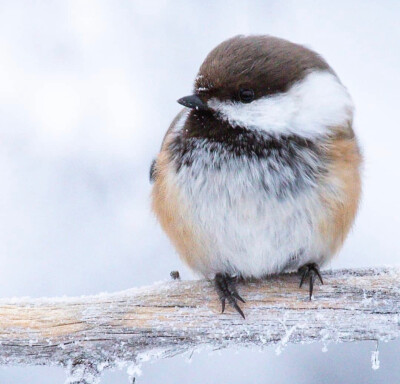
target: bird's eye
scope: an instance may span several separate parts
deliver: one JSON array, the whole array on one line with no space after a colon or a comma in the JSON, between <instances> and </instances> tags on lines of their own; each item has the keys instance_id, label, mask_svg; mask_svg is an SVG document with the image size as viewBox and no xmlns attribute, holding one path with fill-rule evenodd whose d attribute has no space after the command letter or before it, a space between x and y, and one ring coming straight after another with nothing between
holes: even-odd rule
<instances>
[{"instance_id":1,"label":"bird's eye","mask_svg":"<svg viewBox=\"0 0 400 384\"><path fill-rule=\"evenodd\" d=\"M244 103L249 103L253 101L254 99L254 91L251 89L240 89L239 93L240 101Z\"/></svg>"}]
</instances>

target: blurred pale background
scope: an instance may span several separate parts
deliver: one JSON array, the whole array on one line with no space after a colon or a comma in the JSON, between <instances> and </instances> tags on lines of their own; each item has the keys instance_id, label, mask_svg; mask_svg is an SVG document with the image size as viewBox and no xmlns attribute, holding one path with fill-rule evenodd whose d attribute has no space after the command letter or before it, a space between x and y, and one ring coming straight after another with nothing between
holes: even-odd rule
<instances>
[{"instance_id":1,"label":"blurred pale background","mask_svg":"<svg viewBox=\"0 0 400 384\"><path fill-rule=\"evenodd\" d=\"M119 290L167 279L171 269L179 269L184 278L194 278L182 264L150 212L148 172L150 162L156 154L169 123L180 108L175 100L190 92L198 68L207 53L222 40L237 34L272 34L309 46L322 54L336 71L353 96L356 107L355 125L365 154L363 203L354 229L332 268L399 264L400 186L398 169L400 162L399 140L400 38L400 1L254 1L100 1L2 1L0 6L0 296L35 296L77 295ZM322 346L290 346L278 357L272 347L262 352L247 350L194 354L191 364L186 364L184 356L145 365L139 383L214 382L240 382L299 383L314 381L356 383L400 383L400 342L380 344L381 369L371 370L370 351L376 348L374 343L330 346L327 353L321 353ZM0 368L0 383L60 383L65 379L60 368ZM104 375L103 383L127 383L126 374L117 372Z\"/></svg>"}]
</instances>

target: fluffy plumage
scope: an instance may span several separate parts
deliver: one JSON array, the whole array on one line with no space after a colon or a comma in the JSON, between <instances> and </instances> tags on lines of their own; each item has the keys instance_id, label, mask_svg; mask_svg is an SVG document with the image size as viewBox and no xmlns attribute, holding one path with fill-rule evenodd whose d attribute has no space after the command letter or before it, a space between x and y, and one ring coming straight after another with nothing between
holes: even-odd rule
<instances>
[{"instance_id":1,"label":"fluffy plumage","mask_svg":"<svg viewBox=\"0 0 400 384\"><path fill-rule=\"evenodd\" d=\"M359 168L361 157L352 127L353 105L348 92L331 69L321 57L304 47L271 37L236 37L223 43L211 52L202 66L196 81L195 92L207 106L207 110L184 109L175 119L167 133L154 168L153 210L183 259L197 272L210 278L217 274L240 275L246 277L261 277L269 274L296 269L308 263L324 264L335 254L347 235L356 214L360 192ZM254 89L255 100L249 103L242 103L237 96L242 87Z\"/></svg>"}]
</instances>

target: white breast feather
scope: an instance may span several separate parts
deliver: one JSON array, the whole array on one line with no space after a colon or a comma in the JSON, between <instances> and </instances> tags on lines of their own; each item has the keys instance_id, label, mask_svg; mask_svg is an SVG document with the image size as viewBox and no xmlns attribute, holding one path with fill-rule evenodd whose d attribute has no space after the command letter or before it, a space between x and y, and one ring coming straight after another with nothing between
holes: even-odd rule
<instances>
[{"instance_id":1,"label":"white breast feather","mask_svg":"<svg viewBox=\"0 0 400 384\"><path fill-rule=\"evenodd\" d=\"M191 167L183 167L178 174L171 168L169 175L171 182L180 186L182 203L189 206L192 218L198 230L197 236L209 258L203 265L198 265L198 272L211 278L216 272L239 273L245 276L260 277L267 274L278 273L285 269L297 268L310 260L318 262L321 257L326 255L326 250L319 236L318 225L324 211L316 190L308 190L297 195L295 199L289 198L283 200L269 197L259 184L260 168L264 166L259 161L245 164L245 159L233 160L217 170L204 167L204 162L210 164L212 155L204 153L203 157L196 160Z\"/></svg>"}]
</instances>

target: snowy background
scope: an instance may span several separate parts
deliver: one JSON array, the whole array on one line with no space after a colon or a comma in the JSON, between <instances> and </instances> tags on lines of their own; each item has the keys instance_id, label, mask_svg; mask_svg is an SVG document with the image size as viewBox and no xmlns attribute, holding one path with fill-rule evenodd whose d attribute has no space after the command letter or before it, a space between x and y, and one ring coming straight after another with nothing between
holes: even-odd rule
<instances>
[{"instance_id":1,"label":"snowy background","mask_svg":"<svg viewBox=\"0 0 400 384\"><path fill-rule=\"evenodd\" d=\"M149 210L149 164L157 152L168 125L180 108L175 100L190 93L197 70L208 52L221 41L236 34L271 34L310 46L326 58L352 94L357 108L355 123L365 156L363 203L355 227L345 246L331 267L353 267L399 264L400 193L398 141L400 137L399 117L400 59L400 1L254 1L148 1L0 1L0 296L45 296L90 294L116 291L168 279L170 270L179 269L184 278L194 278L180 261ZM185 356L144 365L139 383L184 383L246 382L291 383L396 383L400 382L400 342L380 343L381 369L372 371L370 357L376 346L373 342L330 346L327 353L321 353L322 345L290 346L278 357L272 347L261 352L243 349L194 354L190 365ZM0 384L36 384L63 383L64 375L62 368L19 368L1 367ZM107 372L101 383L127 383L126 372Z\"/></svg>"}]
</instances>

